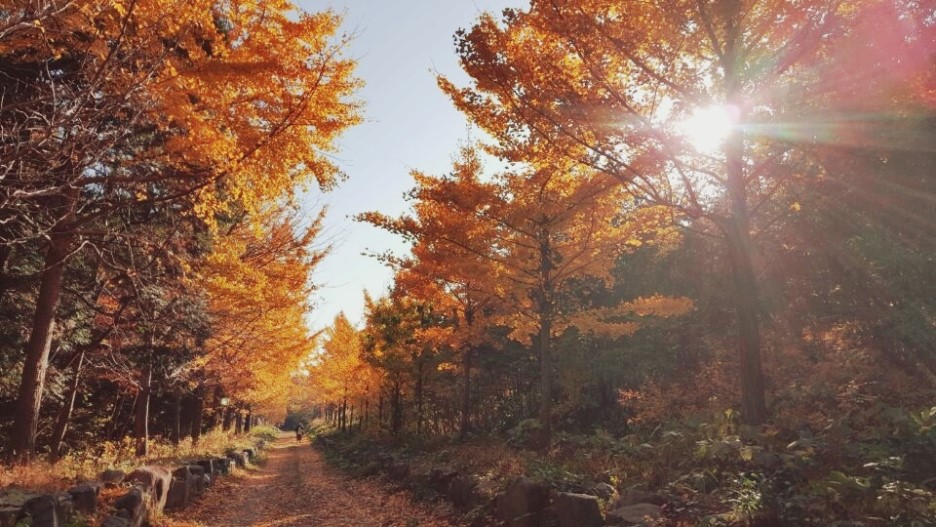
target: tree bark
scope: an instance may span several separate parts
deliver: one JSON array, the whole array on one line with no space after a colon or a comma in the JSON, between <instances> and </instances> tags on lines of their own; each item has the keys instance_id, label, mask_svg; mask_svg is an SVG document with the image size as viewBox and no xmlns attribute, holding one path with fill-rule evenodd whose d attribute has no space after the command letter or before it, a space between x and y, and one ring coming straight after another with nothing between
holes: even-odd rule
<instances>
[{"instance_id":1,"label":"tree bark","mask_svg":"<svg viewBox=\"0 0 936 527\"><path fill-rule=\"evenodd\" d=\"M235 408L235 435L240 436L243 432L243 414L241 408Z\"/></svg>"},{"instance_id":2,"label":"tree bark","mask_svg":"<svg viewBox=\"0 0 936 527\"><path fill-rule=\"evenodd\" d=\"M552 381L550 340L552 320L550 316L544 316L541 320L538 342L541 372L541 385L540 418L542 426L544 448L548 449L551 444L552 434L551 411L551 403Z\"/></svg>"},{"instance_id":3,"label":"tree bark","mask_svg":"<svg viewBox=\"0 0 936 527\"><path fill-rule=\"evenodd\" d=\"M252 409L248 406L244 420L244 433L249 433L252 427Z\"/></svg>"},{"instance_id":4,"label":"tree bark","mask_svg":"<svg viewBox=\"0 0 936 527\"><path fill-rule=\"evenodd\" d=\"M735 0L726 23L726 42L723 65L726 81L726 100L739 114L736 125L727 138L724 149L726 160L728 198L730 205L730 217L723 223L731 268L739 334L739 349L741 373L741 419L743 423L754 425L764 423L766 416L765 391L761 363L758 290L753 267L749 211L744 170L743 98L741 91L741 80L737 68L740 33L739 27L741 14L740 2Z\"/></svg>"},{"instance_id":5,"label":"tree bark","mask_svg":"<svg viewBox=\"0 0 936 527\"><path fill-rule=\"evenodd\" d=\"M148 453L148 433L149 403L151 394L152 368L148 363L142 369L140 373L140 387L136 401L134 434L136 446L136 457L145 457Z\"/></svg>"},{"instance_id":6,"label":"tree bark","mask_svg":"<svg viewBox=\"0 0 936 527\"><path fill-rule=\"evenodd\" d=\"M81 351L78 356L75 365L72 382L69 394L63 407L57 418L52 437L51 446L51 462L55 463L60 459L61 449L73 409L80 381L80 377L84 362L85 352Z\"/></svg>"},{"instance_id":7,"label":"tree bark","mask_svg":"<svg viewBox=\"0 0 936 527\"><path fill-rule=\"evenodd\" d=\"M30 336L25 349L25 360L17 402L11 440L11 445L17 461L26 462L31 458L35 448L35 440L53 330L55 313L60 295L66 260L73 244L74 234L71 229L80 189L70 186L63 197L65 215L52 229L41 275L39 290Z\"/></svg>"},{"instance_id":8,"label":"tree bark","mask_svg":"<svg viewBox=\"0 0 936 527\"><path fill-rule=\"evenodd\" d=\"M470 389L471 385L470 381L471 363L473 351L473 347L468 345L463 358L463 386L461 410L460 423L459 439L463 441L466 439L469 430L470 422Z\"/></svg>"},{"instance_id":9,"label":"tree bark","mask_svg":"<svg viewBox=\"0 0 936 527\"><path fill-rule=\"evenodd\" d=\"M182 396L181 389L175 388L173 391L173 406L172 427L170 431L170 438L173 444L178 445L182 436L181 432L182 430Z\"/></svg>"},{"instance_id":10,"label":"tree bark","mask_svg":"<svg viewBox=\"0 0 936 527\"><path fill-rule=\"evenodd\" d=\"M193 445L197 443L201 434L204 409L205 387L200 382L195 392L195 402L193 410L191 436Z\"/></svg>"}]
</instances>

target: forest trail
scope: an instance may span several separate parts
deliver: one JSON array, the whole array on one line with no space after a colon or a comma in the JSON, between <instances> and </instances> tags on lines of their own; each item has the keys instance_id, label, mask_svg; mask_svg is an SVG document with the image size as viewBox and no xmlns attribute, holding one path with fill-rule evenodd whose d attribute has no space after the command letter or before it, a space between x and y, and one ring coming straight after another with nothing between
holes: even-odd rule
<instances>
[{"instance_id":1,"label":"forest trail","mask_svg":"<svg viewBox=\"0 0 936 527\"><path fill-rule=\"evenodd\" d=\"M169 517L160 527L383 527L448 527L455 524L449 522L442 507L433 511L426 504L412 503L408 492L398 490L376 479L354 479L326 465L319 452L309 446L308 441L296 442L294 434L288 433L280 436L273 447L268 450L268 459L259 469L220 478L192 508L178 514L179 518Z\"/></svg>"}]
</instances>

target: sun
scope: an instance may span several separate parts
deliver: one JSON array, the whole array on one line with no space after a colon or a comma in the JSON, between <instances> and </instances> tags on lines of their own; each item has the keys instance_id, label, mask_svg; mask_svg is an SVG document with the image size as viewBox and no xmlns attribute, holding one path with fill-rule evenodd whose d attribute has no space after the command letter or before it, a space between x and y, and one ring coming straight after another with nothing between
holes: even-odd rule
<instances>
[{"instance_id":1,"label":"sun","mask_svg":"<svg viewBox=\"0 0 936 527\"><path fill-rule=\"evenodd\" d=\"M714 153L720 149L724 141L731 132L736 123L738 112L733 106L718 105L695 109L688 118L678 123L676 128L678 133L687 139L696 151L700 153L710 154Z\"/></svg>"}]
</instances>

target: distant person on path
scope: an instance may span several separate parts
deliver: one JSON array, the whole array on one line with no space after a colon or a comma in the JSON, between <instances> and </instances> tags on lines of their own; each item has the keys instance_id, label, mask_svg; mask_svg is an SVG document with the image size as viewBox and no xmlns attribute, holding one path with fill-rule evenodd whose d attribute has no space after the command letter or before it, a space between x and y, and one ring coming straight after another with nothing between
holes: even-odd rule
<instances>
[{"instance_id":1,"label":"distant person on path","mask_svg":"<svg viewBox=\"0 0 936 527\"><path fill-rule=\"evenodd\" d=\"M301 442L303 433L303 428L301 424L297 424L295 429L297 442Z\"/></svg>"}]
</instances>

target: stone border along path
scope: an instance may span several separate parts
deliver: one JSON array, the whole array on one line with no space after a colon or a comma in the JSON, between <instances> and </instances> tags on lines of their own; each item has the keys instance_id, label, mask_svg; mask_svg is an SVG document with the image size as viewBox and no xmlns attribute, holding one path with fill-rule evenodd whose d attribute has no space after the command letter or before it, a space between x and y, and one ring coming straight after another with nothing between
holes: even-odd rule
<instances>
[{"instance_id":1,"label":"stone border along path","mask_svg":"<svg viewBox=\"0 0 936 527\"><path fill-rule=\"evenodd\" d=\"M410 494L376 478L354 479L325 464L319 452L311 447L306 439L297 444L293 433L285 433L267 451L267 461L259 470L218 480L195 505L156 524L163 527L453 527L451 506L443 504L436 506L412 502Z\"/></svg>"}]
</instances>

